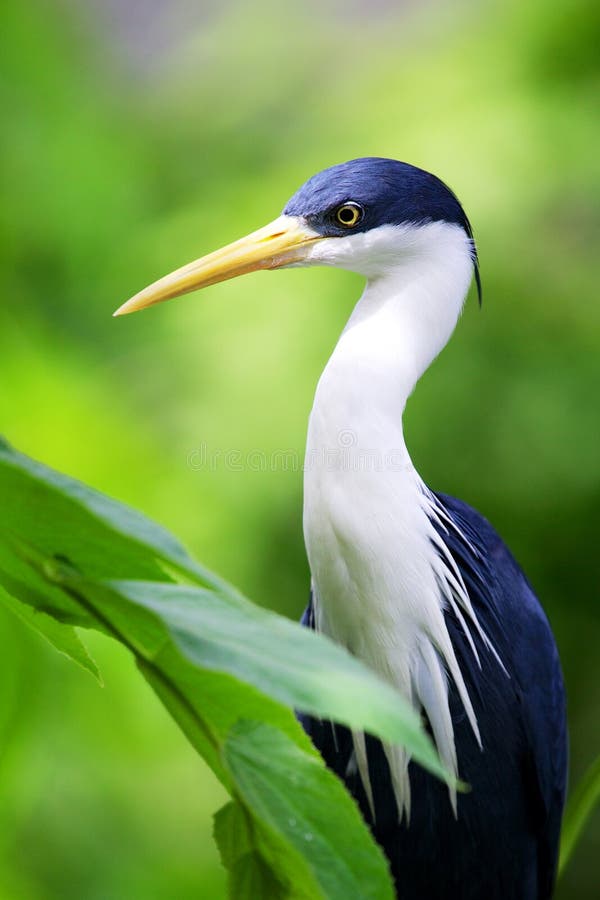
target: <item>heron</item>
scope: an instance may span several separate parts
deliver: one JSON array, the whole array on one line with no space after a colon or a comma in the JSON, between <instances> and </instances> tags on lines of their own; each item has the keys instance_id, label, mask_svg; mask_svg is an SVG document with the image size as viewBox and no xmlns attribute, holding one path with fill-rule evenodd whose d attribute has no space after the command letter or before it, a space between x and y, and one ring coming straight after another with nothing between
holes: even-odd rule
<instances>
[{"instance_id":1,"label":"heron","mask_svg":"<svg viewBox=\"0 0 600 900\"><path fill-rule=\"evenodd\" d=\"M114 315L133 312L176 296L256 270L322 265L351 270L365 277L364 288L320 378L309 419L304 477L304 537L311 575L310 601L301 622L339 643L395 687L420 714L448 771L469 786L465 793L443 783L412 761L406 750L336 724L303 715L300 720L329 767L344 781L388 859L399 897L468 900L544 900L553 894L566 785L567 739L564 684L556 645L547 617L519 565L487 519L464 502L428 488L413 465L404 439L403 412L416 383L451 338L474 277L481 302L478 255L470 222L454 192L434 174L398 160L370 157L337 164L311 177L288 201L281 215L265 227L162 278L126 302Z\"/></svg>"}]
</instances>

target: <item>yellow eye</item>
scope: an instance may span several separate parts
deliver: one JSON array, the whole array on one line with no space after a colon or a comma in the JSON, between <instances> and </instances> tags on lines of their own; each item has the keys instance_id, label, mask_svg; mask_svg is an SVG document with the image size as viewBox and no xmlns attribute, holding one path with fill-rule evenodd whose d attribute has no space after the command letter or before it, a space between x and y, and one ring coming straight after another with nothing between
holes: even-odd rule
<instances>
[{"instance_id":1,"label":"yellow eye","mask_svg":"<svg viewBox=\"0 0 600 900\"><path fill-rule=\"evenodd\" d=\"M363 209L359 204L352 202L347 202L339 207L335 213L335 218L337 222L345 228L352 228L356 226L362 218L363 214Z\"/></svg>"}]
</instances>

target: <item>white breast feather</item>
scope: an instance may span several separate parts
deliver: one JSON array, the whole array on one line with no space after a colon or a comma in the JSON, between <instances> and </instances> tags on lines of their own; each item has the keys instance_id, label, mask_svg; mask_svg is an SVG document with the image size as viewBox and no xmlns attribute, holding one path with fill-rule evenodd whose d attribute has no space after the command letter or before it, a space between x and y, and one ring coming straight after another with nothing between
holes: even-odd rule
<instances>
[{"instance_id":1,"label":"white breast feather","mask_svg":"<svg viewBox=\"0 0 600 900\"><path fill-rule=\"evenodd\" d=\"M433 523L449 528L446 514L413 467L402 436L402 411L416 380L447 341L455 325L472 273L467 237L458 227L437 223L412 230L385 226L374 233L353 236L352 259L362 252L366 260L378 259L378 277L364 267L370 280L319 382L309 425L305 471L304 529L313 582L316 626L355 654L398 690L418 710L426 713L441 760L457 778L460 772L448 699L448 677L453 681L477 741L482 745L477 722L444 618L444 611L450 607L464 630L475 659L479 661L470 628L481 636L485 646L494 652L478 622L459 570ZM410 817L409 755L402 747L384 745L399 814ZM356 764L373 812L373 805L364 734L353 733ZM344 257L333 243L318 261L341 265ZM450 801L456 813L456 791L450 788ZM338 259L324 258L336 251ZM398 259L399 242L405 248Z\"/></svg>"}]
</instances>

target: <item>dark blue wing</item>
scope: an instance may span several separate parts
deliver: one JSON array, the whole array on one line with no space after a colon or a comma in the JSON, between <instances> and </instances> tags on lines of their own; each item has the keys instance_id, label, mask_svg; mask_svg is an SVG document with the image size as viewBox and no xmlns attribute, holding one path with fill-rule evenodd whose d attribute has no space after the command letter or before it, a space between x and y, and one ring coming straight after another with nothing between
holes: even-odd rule
<instances>
[{"instance_id":1,"label":"dark blue wing","mask_svg":"<svg viewBox=\"0 0 600 900\"><path fill-rule=\"evenodd\" d=\"M446 614L447 624L479 724L484 751L477 745L454 687L450 684L450 699L461 778L470 785L470 792L459 796L457 819L453 816L445 786L416 765L411 764L412 811L410 825L399 825L384 754L377 740L366 738L376 814L372 829L389 858L400 898L430 897L443 900L546 900L552 895L566 782L567 746L564 688L555 642L542 609L519 566L490 524L472 508L453 498L437 494L449 520L436 525L461 572L478 620L502 661L505 671L475 631L472 635L482 666L478 666L462 627L449 609ZM347 782L369 822L370 816L362 785L353 765L351 737L343 727L323 723L301 715L301 720L330 767ZM314 627L311 603L301 620L308 627Z\"/></svg>"}]
</instances>

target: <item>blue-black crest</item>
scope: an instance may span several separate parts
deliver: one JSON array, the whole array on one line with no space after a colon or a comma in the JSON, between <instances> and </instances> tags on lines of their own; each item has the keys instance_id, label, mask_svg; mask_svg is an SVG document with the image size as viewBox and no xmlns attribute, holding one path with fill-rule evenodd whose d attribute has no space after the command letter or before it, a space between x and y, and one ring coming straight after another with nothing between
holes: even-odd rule
<instances>
[{"instance_id":1,"label":"blue-black crest","mask_svg":"<svg viewBox=\"0 0 600 900\"><path fill-rule=\"evenodd\" d=\"M368 157L353 160L328 168L310 178L289 200L283 214L303 216L313 229L326 236L344 236L351 232L363 232L386 224L397 225L405 224L422 225L438 221L455 224L464 229L472 244L472 255L479 300L481 304L481 285L477 252L470 223L457 197L447 185L433 174L406 163L386 158Z\"/></svg>"}]
</instances>

